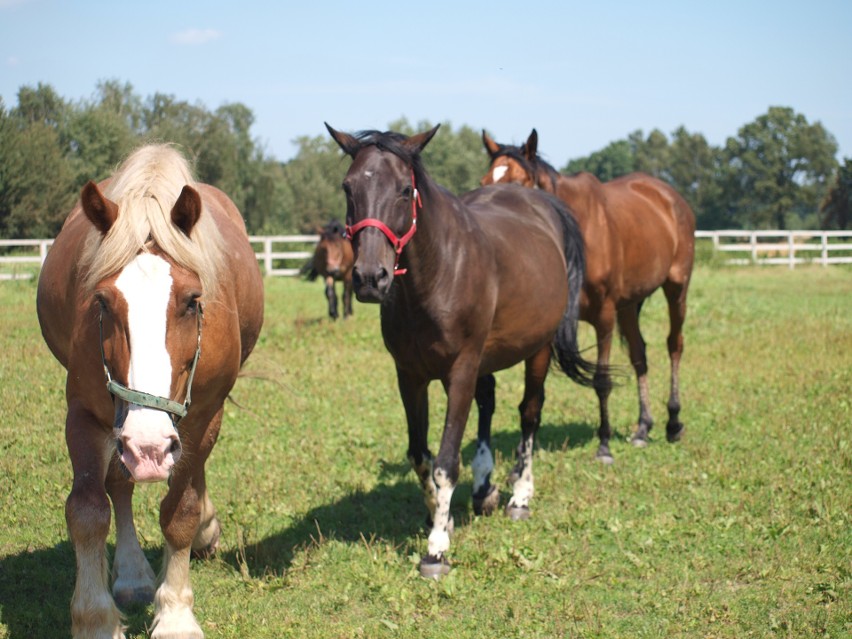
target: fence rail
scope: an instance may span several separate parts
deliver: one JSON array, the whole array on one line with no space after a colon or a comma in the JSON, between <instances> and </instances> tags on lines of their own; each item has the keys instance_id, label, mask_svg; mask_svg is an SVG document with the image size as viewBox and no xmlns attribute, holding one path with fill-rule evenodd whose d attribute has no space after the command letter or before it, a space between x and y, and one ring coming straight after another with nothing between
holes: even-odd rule
<instances>
[{"instance_id":1,"label":"fence rail","mask_svg":"<svg viewBox=\"0 0 852 639\"><path fill-rule=\"evenodd\" d=\"M696 231L695 237L712 239L714 252L733 256L723 260L724 264L737 265L749 264L772 265L786 265L791 269L800 264L820 264L824 266L832 264L852 264L852 231L755 231L722 230L718 231Z\"/></svg>"},{"instance_id":2,"label":"fence rail","mask_svg":"<svg viewBox=\"0 0 852 639\"><path fill-rule=\"evenodd\" d=\"M852 231L745 231L722 230L718 231L695 231L696 239L711 239L715 253L733 256L723 259L724 264L739 265L745 264L786 265L792 268L799 264L814 263L826 266L832 264L852 264ZM312 256L314 247L320 238L316 235L280 235L276 236L250 236L249 240L266 276L297 276L303 264ZM53 239L20 239L16 240L0 240L0 280L29 279L36 275L53 243Z\"/></svg>"}]
</instances>

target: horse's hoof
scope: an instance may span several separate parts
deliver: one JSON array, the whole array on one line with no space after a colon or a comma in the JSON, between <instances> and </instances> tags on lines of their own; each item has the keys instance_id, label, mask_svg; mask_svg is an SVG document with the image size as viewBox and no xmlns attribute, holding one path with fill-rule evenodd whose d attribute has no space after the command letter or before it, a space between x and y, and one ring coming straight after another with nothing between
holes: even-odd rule
<instances>
[{"instance_id":1,"label":"horse's hoof","mask_svg":"<svg viewBox=\"0 0 852 639\"><path fill-rule=\"evenodd\" d=\"M490 516L499 508L500 500L500 495L495 485L491 485L485 497L481 498L473 497L473 507L474 513L478 516Z\"/></svg>"},{"instance_id":2,"label":"horse's hoof","mask_svg":"<svg viewBox=\"0 0 852 639\"><path fill-rule=\"evenodd\" d=\"M639 436L635 436L630 439L632 445L637 448L644 448L648 446L648 440Z\"/></svg>"},{"instance_id":3,"label":"horse's hoof","mask_svg":"<svg viewBox=\"0 0 852 639\"><path fill-rule=\"evenodd\" d=\"M422 577L429 579L438 580L450 572L450 563L443 557L435 557L430 555L426 555L420 560L419 570Z\"/></svg>"},{"instance_id":4,"label":"horse's hoof","mask_svg":"<svg viewBox=\"0 0 852 639\"><path fill-rule=\"evenodd\" d=\"M596 454L596 460L605 465L612 465L614 462L614 458L610 452L608 448L600 448Z\"/></svg>"},{"instance_id":5,"label":"horse's hoof","mask_svg":"<svg viewBox=\"0 0 852 639\"><path fill-rule=\"evenodd\" d=\"M123 610L131 607L142 606L146 606L154 601L154 587L140 587L120 590L113 593L114 600L117 606Z\"/></svg>"},{"instance_id":6,"label":"horse's hoof","mask_svg":"<svg viewBox=\"0 0 852 639\"><path fill-rule=\"evenodd\" d=\"M667 441L671 443L680 441L684 430L684 425L680 422L676 422L673 424L668 424L667 426L666 433Z\"/></svg>"},{"instance_id":7,"label":"horse's hoof","mask_svg":"<svg viewBox=\"0 0 852 639\"><path fill-rule=\"evenodd\" d=\"M515 506L511 504L508 504L505 511L506 515L513 521L524 521L529 519L531 515L529 507L525 506Z\"/></svg>"}]
</instances>

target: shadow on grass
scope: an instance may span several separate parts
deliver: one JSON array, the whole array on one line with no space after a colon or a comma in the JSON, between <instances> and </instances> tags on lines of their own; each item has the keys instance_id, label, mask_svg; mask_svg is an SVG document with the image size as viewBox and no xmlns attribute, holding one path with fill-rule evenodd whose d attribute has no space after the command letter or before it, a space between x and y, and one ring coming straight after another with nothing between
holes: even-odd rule
<instances>
[{"instance_id":1,"label":"shadow on grass","mask_svg":"<svg viewBox=\"0 0 852 639\"><path fill-rule=\"evenodd\" d=\"M238 571L247 569L251 577L260 577L271 571L279 575L291 568L296 554L323 540L333 540L351 544L360 544L373 539L379 539L395 547L403 547L413 543L418 534L426 534L426 509L421 489L408 463L382 460L379 479L385 482L368 491L356 491L334 502L312 509L289 527L254 543L222 554L220 558ZM582 448L595 437L595 430L590 424L543 425L539 430L538 444L545 449ZM472 516L470 480L460 482L454 493L451 508L457 528L466 525ZM493 435L492 448L501 453L503 460L514 460L514 452L521 434L508 432ZM463 448L462 456L467 465L475 452L475 440ZM498 486L504 494L503 504L507 502L508 494L503 486Z\"/></svg>"},{"instance_id":2,"label":"shadow on grass","mask_svg":"<svg viewBox=\"0 0 852 639\"><path fill-rule=\"evenodd\" d=\"M0 559L0 620L8 630L8 639L65 639L71 635L70 605L76 577L76 565L73 547L69 541L64 541L51 548L32 551L27 550ZM152 620L145 606L140 606L123 611L128 635L143 633ZM156 566L163 551L155 550L146 554L152 566ZM109 544L108 554L111 558L115 549Z\"/></svg>"}]
</instances>

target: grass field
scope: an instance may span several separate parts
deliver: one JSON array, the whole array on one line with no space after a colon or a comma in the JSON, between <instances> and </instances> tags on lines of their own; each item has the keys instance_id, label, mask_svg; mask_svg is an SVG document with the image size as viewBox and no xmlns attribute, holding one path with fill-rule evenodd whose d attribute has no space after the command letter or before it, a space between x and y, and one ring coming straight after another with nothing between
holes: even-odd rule
<instances>
[{"instance_id":1,"label":"grass field","mask_svg":"<svg viewBox=\"0 0 852 639\"><path fill-rule=\"evenodd\" d=\"M664 300L656 293L643 310L656 426L648 449L634 449L627 440L639 408L632 376L625 376L610 401L616 463L606 468L595 461L597 405L594 393L552 373L540 434L532 520L514 523L501 516L473 518L470 503L470 464L475 428L466 432L461 482L454 496L453 572L439 583L420 579L416 564L425 547L423 497L405 459L406 433L391 360L381 343L377 307L356 304L354 318L334 324L327 320L321 284L287 279L267 280L267 318L261 340L228 405L221 437L208 465L208 481L223 524L222 552L216 559L191 565L196 614L208 638L371 638L850 637L852 626L852 270L836 267L722 269L698 267L691 289L681 381L685 440L667 445L664 433L668 378ZM35 282L7 282L0 284L0 407L0 639L69 637L75 557L65 529L64 504L72 478L64 442L64 374L41 340L34 309ZM522 384L520 368L499 373L494 441L497 451L496 481L503 487L518 438L517 410ZM152 484L136 490L137 523L145 552L157 570L162 547L156 512L165 486ZM146 637L151 607L127 612L128 637ZM433 451L442 428L443 400L438 383L431 390ZM583 325L581 344L592 347L592 330ZM615 364L627 365L624 349L616 349Z\"/></svg>"}]
</instances>

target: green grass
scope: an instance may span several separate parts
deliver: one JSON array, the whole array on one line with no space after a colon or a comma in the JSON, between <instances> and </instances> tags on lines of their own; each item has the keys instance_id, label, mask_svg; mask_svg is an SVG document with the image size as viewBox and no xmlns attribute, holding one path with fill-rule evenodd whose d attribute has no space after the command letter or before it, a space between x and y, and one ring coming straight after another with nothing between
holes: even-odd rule
<instances>
[{"instance_id":1,"label":"green grass","mask_svg":"<svg viewBox=\"0 0 852 639\"><path fill-rule=\"evenodd\" d=\"M701 265L692 282L681 376L685 441L669 446L663 436L668 385L665 304L658 293L643 308L643 328L648 346L655 427L648 449L634 449L627 440L639 408L632 374L624 377L610 400L616 464L607 468L595 462L597 409L594 393L551 374L536 461L536 494L531 521L514 523L503 517L473 518L470 503L470 464L475 428L466 433L461 481L454 498L453 572L439 583L420 579L416 564L425 547L423 498L407 463L404 418L390 358L382 346L376 307L356 304L354 318L334 324L327 320L321 284L281 279L267 280L267 318L261 340L227 407L222 435L208 465L209 484L223 524L222 552L216 559L191 565L196 614L208 638L369 638L849 637L852 628L852 270L838 267L720 269ZM75 567L62 510L72 477L64 443L64 373L42 342L34 312L35 282L0 283L0 349L0 639L68 637ZM503 487L518 438L517 409L522 383L521 369L499 373L495 421L496 481ZM137 489L137 523L143 545L156 570L163 547L156 516L164 485ZM129 637L144 637L152 618L150 609L128 611ZM433 451L442 428L443 398L438 383L431 390ZM592 347L592 331L582 326L581 344ZM618 348L614 363L626 367L625 349Z\"/></svg>"}]
</instances>

